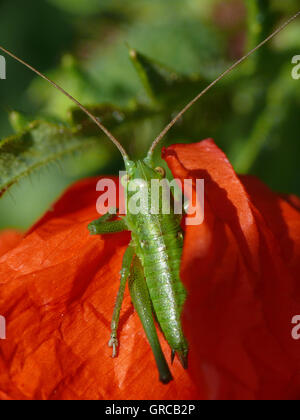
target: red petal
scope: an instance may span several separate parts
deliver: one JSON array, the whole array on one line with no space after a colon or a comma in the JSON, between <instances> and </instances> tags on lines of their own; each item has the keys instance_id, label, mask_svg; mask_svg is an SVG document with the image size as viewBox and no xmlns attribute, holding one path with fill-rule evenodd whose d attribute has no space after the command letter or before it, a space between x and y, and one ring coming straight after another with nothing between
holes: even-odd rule
<instances>
[{"instance_id":1,"label":"red petal","mask_svg":"<svg viewBox=\"0 0 300 420\"><path fill-rule=\"evenodd\" d=\"M153 356L139 320L134 310L127 292L121 317L120 350L118 358L111 359L111 350L107 345L110 334L110 322L118 286L123 253L130 239L129 233L124 233L94 237L89 235L87 224L97 217L96 202L98 195L96 191L96 179L89 179L77 184L67 192L57 204L15 248L0 258L0 314L7 318L7 341L0 341L0 399L171 399L185 399L194 398L198 395L189 377L176 360L172 369L176 381L166 386L160 384ZM168 348L164 342L163 348L166 352Z\"/></svg>"},{"instance_id":2,"label":"red petal","mask_svg":"<svg viewBox=\"0 0 300 420\"><path fill-rule=\"evenodd\" d=\"M163 155L176 178L200 178L205 180L205 221L201 226L187 226L182 267L182 276L189 293L184 316L185 327L191 347L191 370L199 386L207 391L209 399L291 399L300 397L300 342L292 339L292 318L300 312L300 288L299 284L300 254L300 210L299 199L282 197L274 194L256 179L246 177L238 178L223 152L210 139L196 144L177 144L164 150Z\"/></svg>"},{"instance_id":3,"label":"red petal","mask_svg":"<svg viewBox=\"0 0 300 420\"><path fill-rule=\"evenodd\" d=\"M21 240L23 235L19 232L12 230L6 230L0 233L0 256L4 255L7 252L16 246Z\"/></svg>"}]
</instances>

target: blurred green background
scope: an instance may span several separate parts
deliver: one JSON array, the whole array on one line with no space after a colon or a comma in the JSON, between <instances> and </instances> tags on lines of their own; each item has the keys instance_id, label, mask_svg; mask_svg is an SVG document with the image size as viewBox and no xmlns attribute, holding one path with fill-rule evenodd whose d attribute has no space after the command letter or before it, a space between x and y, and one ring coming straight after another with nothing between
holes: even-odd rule
<instances>
[{"instance_id":1,"label":"blurred green background","mask_svg":"<svg viewBox=\"0 0 300 420\"><path fill-rule=\"evenodd\" d=\"M11 50L54 79L84 104L94 106L102 104L110 127L134 158L144 156L152 141L177 111L203 87L235 60L260 41L285 19L299 10L299 0L83 0L1 0L0 5L0 44ZM299 131L300 80L292 79L292 57L300 54L300 19L240 67L200 101L168 135L164 144L198 141L211 136L225 152L238 172L256 174L276 191L300 194L300 150ZM26 229L44 212L70 183L82 177L104 173L112 174L123 168L119 155L99 132L101 146L67 158L58 164L51 164L37 171L11 188L0 200L0 229L12 227ZM19 114L10 114L13 110L22 113L24 120L47 119L63 126L82 123L83 117L74 113L70 121L70 102L45 82L11 59L7 57L7 80L0 80L0 138L4 139L18 130ZM167 69L162 69L141 56L149 77L148 85L138 73L129 57L128 45L143 54L165 65ZM85 136L96 136L97 130L84 121Z\"/></svg>"}]
</instances>

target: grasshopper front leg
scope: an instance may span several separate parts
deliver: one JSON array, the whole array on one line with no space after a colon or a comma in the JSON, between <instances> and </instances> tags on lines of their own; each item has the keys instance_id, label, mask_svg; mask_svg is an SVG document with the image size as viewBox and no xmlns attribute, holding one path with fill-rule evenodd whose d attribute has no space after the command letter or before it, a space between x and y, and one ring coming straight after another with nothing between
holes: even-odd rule
<instances>
[{"instance_id":1,"label":"grasshopper front leg","mask_svg":"<svg viewBox=\"0 0 300 420\"><path fill-rule=\"evenodd\" d=\"M120 313L124 296L125 288L127 280L129 276L132 263L135 251L133 246L130 244L126 250L123 259L121 274L120 285L116 300L111 323L111 337L109 342L109 346L113 348L112 358L116 357L117 353L117 348L118 344L117 333L119 323Z\"/></svg>"},{"instance_id":2,"label":"grasshopper front leg","mask_svg":"<svg viewBox=\"0 0 300 420\"><path fill-rule=\"evenodd\" d=\"M130 272L129 283L130 294L135 308L141 321L154 355L159 373L160 381L165 384L169 383L173 379L164 355L161 348L154 322L152 306L148 288L145 280L143 268L138 257L135 255Z\"/></svg>"},{"instance_id":3,"label":"grasshopper front leg","mask_svg":"<svg viewBox=\"0 0 300 420\"><path fill-rule=\"evenodd\" d=\"M121 272L120 285L115 304L111 324L111 337L109 342L109 346L113 348L112 356L113 358L117 356L117 348L118 344L117 333L119 323L120 313L124 296L126 282L129 276L131 266L135 252L132 244L130 244L126 250L123 259L122 269ZM92 235L98 235L112 233L116 233L121 232L127 229L126 222L122 219L123 220L110 221L115 216L109 212L98 219L89 224L88 229Z\"/></svg>"},{"instance_id":4,"label":"grasshopper front leg","mask_svg":"<svg viewBox=\"0 0 300 420\"><path fill-rule=\"evenodd\" d=\"M88 225L88 229L92 235L96 235L112 233L118 233L128 229L127 228L125 221L123 219L119 220L111 221L111 219L116 216L114 214L106 213L106 214L102 216L98 219L92 222Z\"/></svg>"}]
</instances>

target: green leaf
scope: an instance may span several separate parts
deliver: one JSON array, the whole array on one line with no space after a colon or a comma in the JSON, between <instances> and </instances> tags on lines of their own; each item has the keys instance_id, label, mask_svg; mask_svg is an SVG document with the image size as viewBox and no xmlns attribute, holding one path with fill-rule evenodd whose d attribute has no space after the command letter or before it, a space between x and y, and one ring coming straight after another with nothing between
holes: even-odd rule
<instances>
[{"instance_id":1,"label":"green leaf","mask_svg":"<svg viewBox=\"0 0 300 420\"><path fill-rule=\"evenodd\" d=\"M139 76L146 91L150 98L154 101L160 97L164 95L165 92L173 87L182 77L178 75L173 71L169 69L161 64L149 58L143 54L133 49L130 49L130 57L133 64Z\"/></svg>"},{"instance_id":2,"label":"green leaf","mask_svg":"<svg viewBox=\"0 0 300 420\"><path fill-rule=\"evenodd\" d=\"M22 133L18 135L10 137L0 142L0 197L11 186L17 182L22 178L28 176L35 170L52 162L72 154L77 151L90 149L92 147L100 147L99 142L96 138L89 138L79 133L73 129L67 128L63 126L41 121L35 121Z\"/></svg>"},{"instance_id":3,"label":"green leaf","mask_svg":"<svg viewBox=\"0 0 300 420\"><path fill-rule=\"evenodd\" d=\"M133 49L130 49L130 57L144 87L149 97L155 105L160 105L162 110L164 106L173 110L177 107L181 107L188 101L207 86L212 81L200 76L195 76L191 77L179 74L165 66L137 51Z\"/></svg>"}]
</instances>

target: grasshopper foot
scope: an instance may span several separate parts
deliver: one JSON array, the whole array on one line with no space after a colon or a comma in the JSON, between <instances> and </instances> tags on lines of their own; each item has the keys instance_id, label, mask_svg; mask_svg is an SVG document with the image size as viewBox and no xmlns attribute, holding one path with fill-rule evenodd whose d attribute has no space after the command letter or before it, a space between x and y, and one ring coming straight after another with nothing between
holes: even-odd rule
<instances>
[{"instance_id":1,"label":"grasshopper foot","mask_svg":"<svg viewBox=\"0 0 300 420\"><path fill-rule=\"evenodd\" d=\"M112 353L112 357L115 358L117 355L118 339L113 335L112 335L110 340L108 344L110 348L111 346L113 349Z\"/></svg>"}]
</instances>

